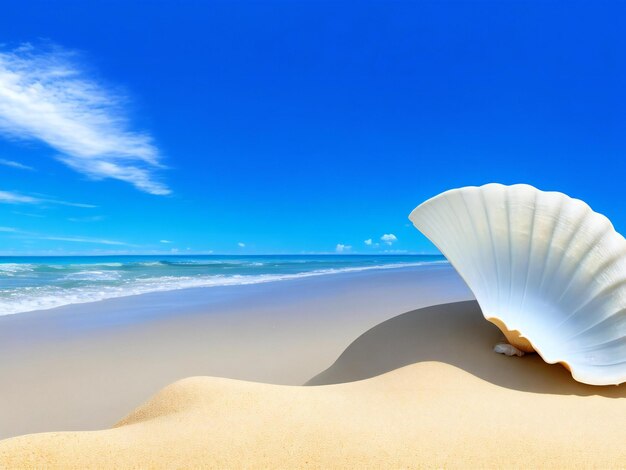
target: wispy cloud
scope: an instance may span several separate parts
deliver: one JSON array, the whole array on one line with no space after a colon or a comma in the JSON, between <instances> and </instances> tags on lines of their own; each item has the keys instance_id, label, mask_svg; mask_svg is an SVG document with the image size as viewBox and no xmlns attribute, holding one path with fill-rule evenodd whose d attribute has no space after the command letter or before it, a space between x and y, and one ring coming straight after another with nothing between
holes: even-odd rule
<instances>
[{"instance_id":1,"label":"wispy cloud","mask_svg":"<svg viewBox=\"0 0 626 470\"><path fill-rule=\"evenodd\" d=\"M237 244L240 248L244 248L246 245L246 244L242 242L238 242L238 244Z\"/></svg>"},{"instance_id":2,"label":"wispy cloud","mask_svg":"<svg viewBox=\"0 0 626 470\"><path fill-rule=\"evenodd\" d=\"M85 237L75 236L57 236L43 235L38 233L21 230L13 227L0 227L0 232L11 233L19 238L35 240L45 240L69 242L83 243L107 245L124 246L135 246L128 243L120 241L105 239Z\"/></svg>"},{"instance_id":3,"label":"wispy cloud","mask_svg":"<svg viewBox=\"0 0 626 470\"><path fill-rule=\"evenodd\" d=\"M365 245L370 246L371 246L373 242L372 241L371 237L370 239L365 240L364 243Z\"/></svg>"},{"instance_id":4,"label":"wispy cloud","mask_svg":"<svg viewBox=\"0 0 626 470\"><path fill-rule=\"evenodd\" d=\"M101 215L95 215L97 216L77 217L70 217L66 220L73 222L99 222L105 219L105 217Z\"/></svg>"},{"instance_id":5,"label":"wispy cloud","mask_svg":"<svg viewBox=\"0 0 626 470\"><path fill-rule=\"evenodd\" d=\"M45 218L46 216L41 214L25 213L27 212L12 211L13 214L18 215L35 218Z\"/></svg>"},{"instance_id":6,"label":"wispy cloud","mask_svg":"<svg viewBox=\"0 0 626 470\"><path fill-rule=\"evenodd\" d=\"M87 243L96 244L110 245L127 246L132 246L129 244L124 242L104 239L99 239L80 237L67 237L45 236L36 236L37 239L42 240L62 241L67 242Z\"/></svg>"},{"instance_id":7,"label":"wispy cloud","mask_svg":"<svg viewBox=\"0 0 626 470\"><path fill-rule=\"evenodd\" d=\"M36 204L40 201L36 198L12 192L4 191L0 191L0 203L15 204Z\"/></svg>"},{"instance_id":8,"label":"wispy cloud","mask_svg":"<svg viewBox=\"0 0 626 470\"><path fill-rule=\"evenodd\" d=\"M23 170L34 171L34 168L15 161L0 159L0 165L14 168Z\"/></svg>"},{"instance_id":9,"label":"wispy cloud","mask_svg":"<svg viewBox=\"0 0 626 470\"><path fill-rule=\"evenodd\" d=\"M159 152L149 134L132 130L124 108L128 101L124 96L90 76L81 64L77 53L56 47L47 47L42 50L37 50L27 43L13 50L0 52L0 131L12 137L41 141L60 152L58 159L73 169L95 179L111 178L125 181L148 193L159 195L170 194L169 188L155 177L154 170L161 167Z\"/></svg>"},{"instance_id":10,"label":"wispy cloud","mask_svg":"<svg viewBox=\"0 0 626 470\"><path fill-rule=\"evenodd\" d=\"M96 208L97 206L89 204L70 202L52 199L36 197L22 194L20 193L8 191L0 191L0 203L11 204L29 204L36 205L51 204L84 208Z\"/></svg>"},{"instance_id":11,"label":"wispy cloud","mask_svg":"<svg viewBox=\"0 0 626 470\"><path fill-rule=\"evenodd\" d=\"M160 243L167 244L169 244L174 243L172 241L164 239L160 240Z\"/></svg>"}]
</instances>

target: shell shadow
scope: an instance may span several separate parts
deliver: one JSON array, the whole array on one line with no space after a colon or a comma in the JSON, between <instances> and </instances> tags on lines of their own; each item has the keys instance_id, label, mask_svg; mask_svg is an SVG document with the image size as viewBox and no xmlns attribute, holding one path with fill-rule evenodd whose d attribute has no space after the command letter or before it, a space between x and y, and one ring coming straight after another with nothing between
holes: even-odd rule
<instances>
[{"instance_id":1,"label":"shell shadow","mask_svg":"<svg viewBox=\"0 0 626 470\"><path fill-rule=\"evenodd\" d=\"M493 352L493 346L504 338L501 332L493 325L485 320L476 301L468 301L429 307L411 311L388 320L372 328L353 341L330 367L307 381L305 385L323 385L350 382L370 378L413 363L427 361L439 361L458 367L482 379L506 388L522 391L548 394L590 396L595 395L615 398L626 397L626 383L619 386L593 386L576 382L563 366L546 364L536 353L520 357L508 357Z\"/></svg>"}]
</instances>

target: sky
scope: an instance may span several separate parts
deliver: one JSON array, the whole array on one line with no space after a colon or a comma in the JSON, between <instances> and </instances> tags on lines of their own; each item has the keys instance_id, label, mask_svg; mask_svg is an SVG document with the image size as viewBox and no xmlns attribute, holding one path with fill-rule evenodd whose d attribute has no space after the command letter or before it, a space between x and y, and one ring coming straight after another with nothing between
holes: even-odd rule
<instances>
[{"instance_id":1,"label":"sky","mask_svg":"<svg viewBox=\"0 0 626 470\"><path fill-rule=\"evenodd\" d=\"M433 253L437 250L407 222L408 213L421 202L447 189L492 182L529 184L580 198L611 219L618 231L626 234L626 35L623 31L625 2L498 1L368 2L297 1L24 1L3 4L0 20L0 254L211 253Z\"/></svg>"}]
</instances>

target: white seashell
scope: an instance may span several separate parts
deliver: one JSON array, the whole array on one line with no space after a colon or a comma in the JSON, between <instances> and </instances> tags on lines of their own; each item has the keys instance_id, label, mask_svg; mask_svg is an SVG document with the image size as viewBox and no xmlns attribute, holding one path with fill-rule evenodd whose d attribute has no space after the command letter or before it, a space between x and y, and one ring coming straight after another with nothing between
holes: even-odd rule
<instances>
[{"instance_id":1,"label":"white seashell","mask_svg":"<svg viewBox=\"0 0 626 470\"><path fill-rule=\"evenodd\" d=\"M506 343L498 343L493 348L494 352L508 356L516 356L520 357L525 355L525 352L518 349L514 346L510 344Z\"/></svg>"},{"instance_id":2,"label":"white seashell","mask_svg":"<svg viewBox=\"0 0 626 470\"><path fill-rule=\"evenodd\" d=\"M489 184L481 187L468 187L447 191L425 202L412 211L409 218L443 253L463 278L476 297L485 318L498 326L512 345L525 352L537 351L547 363L561 363L570 370L576 381L596 385L618 384L626 381L626 239L616 232L607 217L593 211L583 202L558 192L544 192L528 185L512 185Z\"/></svg>"}]
</instances>

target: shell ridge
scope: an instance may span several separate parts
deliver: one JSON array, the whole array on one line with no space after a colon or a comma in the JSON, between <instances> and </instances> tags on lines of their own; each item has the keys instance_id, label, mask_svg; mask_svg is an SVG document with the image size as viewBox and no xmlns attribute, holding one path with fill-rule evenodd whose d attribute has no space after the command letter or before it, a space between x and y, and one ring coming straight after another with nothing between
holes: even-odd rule
<instances>
[{"instance_id":1,"label":"shell ridge","mask_svg":"<svg viewBox=\"0 0 626 470\"><path fill-rule=\"evenodd\" d=\"M484 272L480 269L473 269L482 280L483 286L489 285L485 277ZM474 227L474 223L471 217L469 217L472 228L471 233L472 231L472 238L477 242L476 232ZM454 204L450 203L450 206L455 214L456 218L460 220L458 213L455 208ZM467 205L463 196L463 192L460 192L461 198L467 209ZM475 266L479 266L480 263L474 263Z\"/></svg>"},{"instance_id":2,"label":"shell ridge","mask_svg":"<svg viewBox=\"0 0 626 470\"><path fill-rule=\"evenodd\" d=\"M578 349L575 353L576 354L595 352L603 348L614 345L618 345L622 344L626 345L626 337L613 338L614 339L592 345ZM594 365L601 365L601 363L594 363ZM626 359L623 361L626 362Z\"/></svg>"},{"instance_id":3,"label":"shell ridge","mask_svg":"<svg viewBox=\"0 0 626 470\"><path fill-rule=\"evenodd\" d=\"M436 233L432 235L441 234L440 230L436 229L437 224L441 225L441 228L450 227L457 231L461 232L460 222L448 197L450 193L458 190L448 190L428 200L421 204L413 210L409 217L413 224L418 230L426 232L431 231ZM443 253L450 250L445 250L440 241L448 240L452 241L453 247L447 246L459 252L460 247L455 237L439 237L438 241L434 240L425 233L432 243L436 246L439 251ZM469 289L470 283L467 278L467 272L465 275L453 260L448 259L448 261L459 274ZM424 214L425 212L429 220L434 223L428 224L427 222L428 227L424 227L417 218L417 214ZM445 206L438 211L435 203L442 204ZM476 297L476 293L470 289L474 294ZM428 217L430 213L431 217Z\"/></svg>"},{"instance_id":4,"label":"shell ridge","mask_svg":"<svg viewBox=\"0 0 626 470\"><path fill-rule=\"evenodd\" d=\"M571 273L570 278L566 286L560 296L558 297L557 302L560 302L566 295L571 287L575 282L585 262L589 256L594 252L591 248L585 252L582 259L579 260L573 272ZM599 244L604 237L610 235L610 232L600 232L593 241L593 245ZM556 326L560 326L567 322L570 317L573 313L573 311L560 323Z\"/></svg>"},{"instance_id":5,"label":"shell ridge","mask_svg":"<svg viewBox=\"0 0 626 470\"><path fill-rule=\"evenodd\" d=\"M575 228L571 232L568 237L567 241L563 248L562 253L558 261L558 263L554 270L555 273L558 273L560 271L563 264L563 260L565 259L573 241L578 233L587 215L586 211L585 214L577 219L575 223L576 223Z\"/></svg>"},{"instance_id":6,"label":"shell ridge","mask_svg":"<svg viewBox=\"0 0 626 470\"><path fill-rule=\"evenodd\" d=\"M512 292L513 274L513 261L511 232L512 230L511 222L510 205L510 200L508 191L505 191L505 210L507 217L507 227L508 249L508 256L509 276L508 297L506 306L509 307L511 303Z\"/></svg>"},{"instance_id":7,"label":"shell ridge","mask_svg":"<svg viewBox=\"0 0 626 470\"><path fill-rule=\"evenodd\" d=\"M599 301L603 301L603 299L607 299L609 293L613 292L617 290L622 287L626 286L626 278L609 284L599 291L590 295L590 296L575 309L570 313L568 320L571 320L577 313L582 311L587 308L591 304L600 299ZM607 263L606 269L621 259L622 256L616 255L616 259L613 260L609 263ZM626 256L626 246L624 252L625 250L624 256Z\"/></svg>"},{"instance_id":8,"label":"shell ridge","mask_svg":"<svg viewBox=\"0 0 626 470\"><path fill-rule=\"evenodd\" d=\"M626 360L622 360L618 361L615 361L617 362L598 364L594 364L594 367L610 367L618 365L626 364Z\"/></svg>"},{"instance_id":9,"label":"shell ridge","mask_svg":"<svg viewBox=\"0 0 626 470\"><path fill-rule=\"evenodd\" d=\"M446 237L441 237L441 228L443 227L452 225L453 230L458 231L458 227L454 224L454 220L447 221L445 215L450 211L440 210L434 210L437 209L430 206L423 206L420 210L426 211L429 224L428 223L429 229L435 236L439 236L439 239L443 239ZM455 237L450 237L453 247L448 246L448 251L451 249L458 251L459 247ZM442 248L436 244L435 245L438 249L443 252ZM447 203L447 198L441 200Z\"/></svg>"},{"instance_id":10,"label":"shell ridge","mask_svg":"<svg viewBox=\"0 0 626 470\"><path fill-rule=\"evenodd\" d=\"M487 209L487 204L485 198L485 191L479 191L480 196L483 203L482 205L485 218L487 225L487 229L491 242L492 254L496 275L496 281L497 289L496 287L497 297L496 304L499 304L500 296L500 272L499 268L498 257L496 253L496 249L492 230L492 226L490 218Z\"/></svg>"},{"instance_id":11,"label":"shell ridge","mask_svg":"<svg viewBox=\"0 0 626 470\"><path fill-rule=\"evenodd\" d=\"M533 215L530 233L528 245L528 254L529 261L527 265L524 287L520 304L520 310L523 311L525 302L528 285L529 276L531 269L532 258L533 248L533 243L535 227L537 215L537 210L533 211ZM536 209L537 202L537 193L533 191L533 198L534 196L533 204Z\"/></svg>"},{"instance_id":12,"label":"shell ridge","mask_svg":"<svg viewBox=\"0 0 626 470\"><path fill-rule=\"evenodd\" d=\"M468 200L466 191L462 191L460 194L462 202L471 225L471 231L478 247L484 246L484 243L481 243L481 235L478 230L474 215L475 215L470 206ZM485 284L483 285L487 286L491 284L491 274L488 269L480 269L480 263L477 263L478 269ZM489 305L493 304L492 296L488 288L485 293L486 299ZM482 250L479 253L479 259L484 259L488 257ZM474 190L482 193L479 187Z\"/></svg>"},{"instance_id":13,"label":"shell ridge","mask_svg":"<svg viewBox=\"0 0 626 470\"><path fill-rule=\"evenodd\" d=\"M553 244L557 226L561 216L565 199L563 197L559 197L558 214L553 224L548 246L547 254L544 259L544 267L538 289L538 292L542 292L543 286L545 279L548 265L548 261L551 259L554 254Z\"/></svg>"},{"instance_id":14,"label":"shell ridge","mask_svg":"<svg viewBox=\"0 0 626 470\"><path fill-rule=\"evenodd\" d=\"M611 312L609 315L603 318L599 321L577 332L566 339L566 341L570 341L578 337L592 329L593 329L602 324L611 320L614 315L626 315L626 307L620 307ZM626 280L619 283L622 285L626 284Z\"/></svg>"},{"instance_id":15,"label":"shell ridge","mask_svg":"<svg viewBox=\"0 0 626 470\"><path fill-rule=\"evenodd\" d=\"M441 200L446 207L441 210L432 209L433 218L435 221L435 226L438 221L442 229L446 226L451 226L455 232L460 232L461 228L459 225L459 219L454 214L452 206L446 194L444 193ZM451 248L458 253L461 247L459 245L456 237L450 237L453 245ZM433 227L431 227L431 231L440 232ZM456 266L450 261L450 262L456 270Z\"/></svg>"},{"instance_id":16,"label":"shell ridge","mask_svg":"<svg viewBox=\"0 0 626 470\"><path fill-rule=\"evenodd\" d=\"M433 209L433 211L437 218L444 221L444 225L445 223L445 219L448 219L447 225L451 225L455 229L458 234L463 234L463 228L460 220L456 214L452 203L446 194L442 200L447 206L447 211L442 210L438 211ZM462 247L460 246L456 237L453 237L454 247L458 254ZM442 231L444 229L445 225L442 227Z\"/></svg>"}]
</instances>

